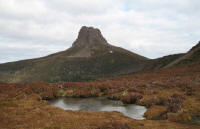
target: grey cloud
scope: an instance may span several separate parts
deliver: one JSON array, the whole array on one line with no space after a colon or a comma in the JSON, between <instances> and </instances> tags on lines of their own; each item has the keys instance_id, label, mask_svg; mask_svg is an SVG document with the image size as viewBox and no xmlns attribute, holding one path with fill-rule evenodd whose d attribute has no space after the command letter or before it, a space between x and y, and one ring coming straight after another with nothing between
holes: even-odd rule
<instances>
[{"instance_id":1,"label":"grey cloud","mask_svg":"<svg viewBox=\"0 0 200 129\"><path fill-rule=\"evenodd\" d=\"M51 52L48 52L48 51L44 53L44 51L38 51L37 49L27 48L26 49L20 48L11 48L3 47L5 48L0 48L1 53L0 56L0 63L15 61L27 59L34 58L36 58L48 55L49 54L51 54Z\"/></svg>"},{"instance_id":2,"label":"grey cloud","mask_svg":"<svg viewBox=\"0 0 200 129\"><path fill-rule=\"evenodd\" d=\"M53 1L45 0L0 0L0 56L1 54L0 62L5 62L42 56L62 50L66 49L71 46L72 42L76 39L80 27L84 25L97 27L101 29L103 34L108 41L114 45L120 46L147 57L154 58L174 53L185 52L199 40L200 30L199 32L200 24L199 25L200 17L200 10L198 6L200 2L199 0L175 0L171 1L167 0L127 0L123 1L119 0L83 0L79 1L63 0L51 0ZM25 55L23 53L27 53L27 50L33 53Z\"/></svg>"},{"instance_id":3,"label":"grey cloud","mask_svg":"<svg viewBox=\"0 0 200 129\"><path fill-rule=\"evenodd\" d=\"M122 8L122 6L120 0L100 0L102 1L96 0L84 0L80 1L62 0L58 0L50 2L48 0L44 0L46 1L46 6L57 11L61 11L60 12L72 14L73 16L86 15L91 15L102 14L106 13L111 10L114 11L118 9Z\"/></svg>"}]
</instances>

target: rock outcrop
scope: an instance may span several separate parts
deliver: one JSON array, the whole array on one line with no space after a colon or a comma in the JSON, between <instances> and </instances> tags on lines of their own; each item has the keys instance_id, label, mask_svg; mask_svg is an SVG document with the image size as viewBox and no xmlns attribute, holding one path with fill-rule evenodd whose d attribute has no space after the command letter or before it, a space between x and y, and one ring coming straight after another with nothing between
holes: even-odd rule
<instances>
[{"instance_id":1,"label":"rock outcrop","mask_svg":"<svg viewBox=\"0 0 200 129\"><path fill-rule=\"evenodd\" d=\"M72 46L89 46L97 44L109 45L108 44L106 40L102 35L99 29L96 28L83 26L79 32L78 38L75 41Z\"/></svg>"}]
</instances>

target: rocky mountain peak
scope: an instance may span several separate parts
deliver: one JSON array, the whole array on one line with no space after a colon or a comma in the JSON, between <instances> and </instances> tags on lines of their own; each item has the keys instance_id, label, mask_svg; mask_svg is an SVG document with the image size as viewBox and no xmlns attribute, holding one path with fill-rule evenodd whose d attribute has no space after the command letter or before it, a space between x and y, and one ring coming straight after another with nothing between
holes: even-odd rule
<instances>
[{"instance_id":1,"label":"rocky mountain peak","mask_svg":"<svg viewBox=\"0 0 200 129\"><path fill-rule=\"evenodd\" d=\"M83 26L80 30L79 33L78 37L75 41L72 46L89 46L99 44L109 45L108 44L106 40L102 35L100 30L96 28Z\"/></svg>"}]
</instances>

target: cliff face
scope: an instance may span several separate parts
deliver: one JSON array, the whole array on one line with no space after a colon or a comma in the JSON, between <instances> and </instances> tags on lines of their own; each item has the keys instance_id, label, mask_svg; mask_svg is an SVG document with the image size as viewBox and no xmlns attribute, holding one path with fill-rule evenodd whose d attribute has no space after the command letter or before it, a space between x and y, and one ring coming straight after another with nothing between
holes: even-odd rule
<instances>
[{"instance_id":1,"label":"cliff face","mask_svg":"<svg viewBox=\"0 0 200 129\"><path fill-rule=\"evenodd\" d=\"M73 46L85 46L83 47L87 46L98 45L96 44L108 45L107 41L106 40L102 35L99 29L96 28L83 26L79 32L78 38L77 38L73 44Z\"/></svg>"}]
</instances>

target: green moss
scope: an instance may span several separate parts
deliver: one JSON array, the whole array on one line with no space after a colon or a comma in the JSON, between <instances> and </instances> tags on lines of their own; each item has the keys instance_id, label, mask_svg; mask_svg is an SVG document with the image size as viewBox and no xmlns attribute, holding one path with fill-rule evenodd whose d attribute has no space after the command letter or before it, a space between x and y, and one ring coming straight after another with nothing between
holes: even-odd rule
<instances>
[{"instance_id":1,"label":"green moss","mask_svg":"<svg viewBox=\"0 0 200 129\"><path fill-rule=\"evenodd\" d=\"M50 126L43 128L44 129L63 129L61 127L55 126Z\"/></svg>"},{"instance_id":2,"label":"green moss","mask_svg":"<svg viewBox=\"0 0 200 129\"><path fill-rule=\"evenodd\" d=\"M11 101L7 101L9 102L0 102L0 108L5 107L17 107L19 106L15 103Z\"/></svg>"},{"instance_id":3,"label":"green moss","mask_svg":"<svg viewBox=\"0 0 200 129\"><path fill-rule=\"evenodd\" d=\"M67 93L65 92L67 91L62 90L60 90L58 91L56 96L59 97L65 97Z\"/></svg>"}]
</instances>

